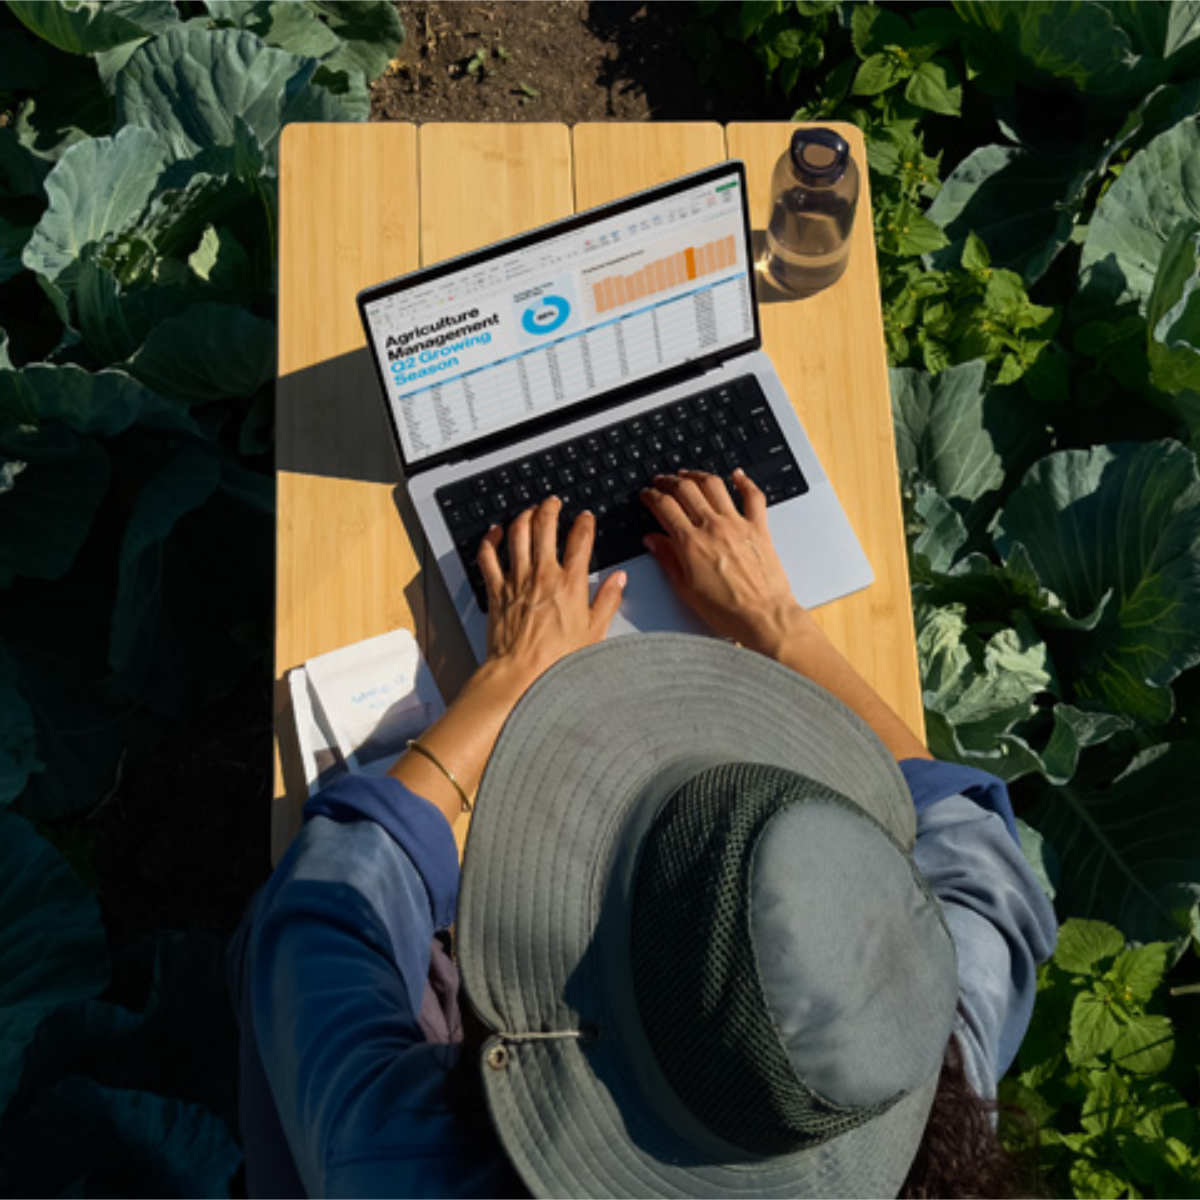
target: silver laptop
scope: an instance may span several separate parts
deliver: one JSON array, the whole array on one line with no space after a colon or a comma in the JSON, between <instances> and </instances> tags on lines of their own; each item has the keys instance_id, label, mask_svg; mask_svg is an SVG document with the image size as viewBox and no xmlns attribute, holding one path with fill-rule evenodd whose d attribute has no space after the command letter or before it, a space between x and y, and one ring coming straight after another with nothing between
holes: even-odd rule
<instances>
[{"instance_id":1,"label":"silver laptop","mask_svg":"<svg viewBox=\"0 0 1200 1200\"><path fill-rule=\"evenodd\" d=\"M732 160L361 291L357 298L414 507L477 660L486 653L486 599L475 559L484 531L552 493L563 497L562 538L574 513L588 507L598 516L591 589L619 564L629 579L609 636L637 631L706 631L676 597L640 539L655 523L637 497L655 473L695 467L728 476L738 464L767 492L770 532L799 603L812 608L871 584L873 573L760 340L743 162Z\"/></svg>"}]
</instances>

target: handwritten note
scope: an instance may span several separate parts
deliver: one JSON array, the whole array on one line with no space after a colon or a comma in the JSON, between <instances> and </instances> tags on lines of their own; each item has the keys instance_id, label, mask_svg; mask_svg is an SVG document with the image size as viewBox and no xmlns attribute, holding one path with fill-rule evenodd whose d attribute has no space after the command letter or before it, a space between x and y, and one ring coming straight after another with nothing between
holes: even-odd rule
<instances>
[{"instance_id":1,"label":"handwritten note","mask_svg":"<svg viewBox=\"0 0 1200 1200\"><path fill-rule=\"evenodd\" d=\"M305 664L308 680L325 723L350 769L366 769L370 763L393 759L404 750L406 739L416 737L444 711L444 703L411 631L397 630L312 658Z\"/></svg>"}]
</instances>

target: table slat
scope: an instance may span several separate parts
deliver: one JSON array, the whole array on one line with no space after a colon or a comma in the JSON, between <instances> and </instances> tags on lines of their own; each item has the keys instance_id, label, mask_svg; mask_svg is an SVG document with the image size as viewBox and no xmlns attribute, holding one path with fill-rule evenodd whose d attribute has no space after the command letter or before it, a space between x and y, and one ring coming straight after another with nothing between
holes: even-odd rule
<instances>
[{"instance_id":1,"label":"table slat","mask_svg":"<svg viewBox=\"0 0 1200 1200\"><path fill-rule=\"evenodd\" d=\"M577 124L572 131L576 210L583 210L722 161L726 158L724 131L716 122L648 122L636 124L605 122Z\"/></svg>"},{"instance_id":2,"label":"table slat","mask_svg":"<svg viewBox=\"0 0 1200 1200\"><path fill-rule=\"evenodd\" d=\"M421 196L421 253L424 266L455 256L571 214L574 210L571 186L571 152L567 126L556 123L474 123L426 123L419 132Z\"/></svg>"},{"instance_id":3,"label":"table slat","mask_svg":"<svg viewBox=\"0 0 1200 1200\"><path fill-rule=\"evenodd\" d=\"M760 304L764 343L875 572L871 587L814 610L814 617L841 651L922 740L924 725L895 448L864 142L860 129L844 122L826 123L847 138L862 179L847 271L837 283L809 298ZM752 229L762 232L769 217L771 171L797 123L731 123L725 128L729 156L746 162Z\"/></svg>"},{"instance_id":4,"label":"table slat","mask_svg":"<svg viewBox=\"0 0 1200 1200\"><path fill-rule=\"evenodd\" d=\"M410 593L420 565L396 512L392 484L289 469L314 457L315 428L345 440L326 470L354 470L355 441L364 435L354 419L364 382L378 390L361 362L347 356L367 353L355 302L357 290L419 266L416 130L412 124L313 124L289 124L281 134L279 196L278 367L276 429L277 507L275 679L312 656L400 626L414 627ZM286 800L277 749L271 855L275 861L299 827L303 794ZM291 720L285 690L276 684L276 728ZM384 464L395 459L387 445L382 447Z\"/></svg>"},{"instance_id":5,"label":"table slat","mask_svg":"<svg viewBox=\"0 0 1200 1200\"><path fill-rule=\"evenodd\" d=\"M421 256L425 265L478 248L571 214L574 210L571 182L571 148L567 126L560 124L439 123L422 125L418 135L421 201ZM423 611L445 623L458 623L423 537L420 552L425 556L421 576L425 589ZM463 637L451 642L459 651L456 661L442 663L444 677L462 679L474 663ZM455 823L454 832L461 856L470 821L465 815ZM429 640L422 638L421 644L428 654ZM446 690L447 703L454 697Z\"/></svg>"}]
</instances>

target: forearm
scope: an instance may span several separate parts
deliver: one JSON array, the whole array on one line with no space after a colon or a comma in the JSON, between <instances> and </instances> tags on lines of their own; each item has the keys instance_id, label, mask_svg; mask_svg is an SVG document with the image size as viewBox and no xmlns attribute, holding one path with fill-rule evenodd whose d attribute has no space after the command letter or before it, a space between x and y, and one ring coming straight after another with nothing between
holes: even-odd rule
<instances>
[{"instance_id":1,"label":"forearm","mask_svg":"<svg viewBox=\"0 0 1200 1200\"><path fill-rule=\"evenodd\" d=\"M489 756L505 720L529 682L514 669L489 661L478 669L443 716L420 736L420 743L429 749L454 776L468 796L473 798ZM453 826L463 808L459 794L440 769L419 751L409 750L394 764L389 773L416 793L430 800Z\"/></svg>"},{"instance_id":2,"label":"forearm","mask_svg":"<svg viewBox=\"0 0 1200 1200\"><path fill-rule=\"evenodd\" d=\"M777 621L754 648L810 679L837 697L868 724L897 760L912 758L933 758L930 752L905 723L835 647L806 610L798 607L784 620Z\"/></svg>"}]
</instances>

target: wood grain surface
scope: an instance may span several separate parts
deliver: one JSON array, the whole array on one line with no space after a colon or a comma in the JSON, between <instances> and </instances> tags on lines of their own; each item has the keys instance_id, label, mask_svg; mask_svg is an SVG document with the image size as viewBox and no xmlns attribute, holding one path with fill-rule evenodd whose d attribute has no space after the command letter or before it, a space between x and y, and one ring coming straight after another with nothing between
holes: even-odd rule
<instances>
[{"instance_id":1,"label":"wood grain surface","mask_svg":"<svg viewBox=\"0 0 1200 1200\"><path fill-rule=\"evenodd\" d=\"M401 123L289 125L283 132L280 163L276 678L319 653L398 627L412 628L429 656L428 634L445 590L418 557L426 549L401 518L396 485L400 478L354 302L358 289L733 156L747 162L753 228L765 225L771 170L795 126L788 124L647 123L632 124L433 124L417 127ZM764 347L772 358L876 572L872 587L815 611L819 621L839 647L920 736L923 724L865 169L848 273L837 284L810 299L762 305ZM304 780L282 773L277 751L271 858L276 861L299 828ZM277 681L276 738L289 725L285 690ZM866 153L859 130L839 125L862 169ZM460 819L455 832L461 848L468 821Z\"/></svg>"},{"instance_id":2,"label":"wood grain surface","mask_svg":"<svg viewBox=\"0 0 1200 1200\"><path fill-rule=\"evenodd\" d=\"M890 400L864 141L861 131L851 124L827 123L846 138L860 173L861 187L847 270L837 283L811 297L760 304L764 347L783 381L876 575L870 587L814 610L814 617L838 648L923 741L924 724ZM746 162L752 230L763 230L769 216L771 172L799 123L732 123L725 128L728 156Z\"/></svg>"},{"instance_id":3,"label":"wood grain surface","mask_svg":"<svg viewBox=\"0 0 1200 1200\"><path fill-rule=\"evenodd\" d=\"M313 413L346 405L341 389L348 372L316 370L319 365L366 347L354 299L359 289L420 265L415 126L399 124L293 124L283 130L280 148L277 411L276 416L276 462L281 467L305 461L313 452ZM280 468L277 473L276 614L276 731L287 716L286 690L277 685L287 671L315 655L397 627L413 627L407 593L420 565L396 513L392 484ZM272 824L272 858L274 862L299 828L304 781L290 780L290 799L286 798L277 746ZM332 427L350 440L359 436L352 423Z\"/></svg>"}]
</instances>

